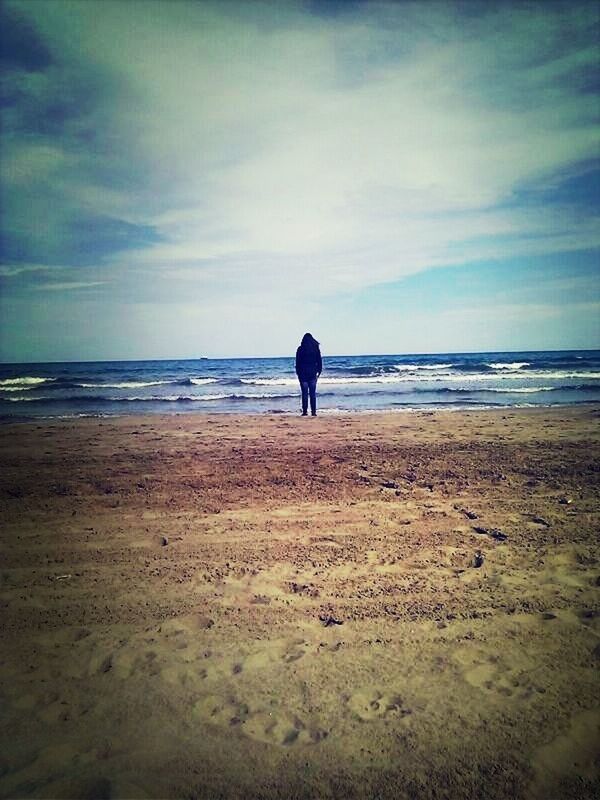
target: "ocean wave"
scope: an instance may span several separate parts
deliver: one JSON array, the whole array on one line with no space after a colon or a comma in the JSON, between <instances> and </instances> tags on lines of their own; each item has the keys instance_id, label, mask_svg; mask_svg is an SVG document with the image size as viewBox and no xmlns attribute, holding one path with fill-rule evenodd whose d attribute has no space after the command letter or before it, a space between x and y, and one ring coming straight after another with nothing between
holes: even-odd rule
<instances>
[{"instance_id":1,"label":"ocean wave","mask_svg":"<svg viewBox=\"0 0 600 800\"><path fill-rule=\"evenodd\" d=\"M437 387L417 387L392 390L388 392L378 390L374 390L357 393L331 393L329 394L350 398L355 398L363 396L378 396L383 397L387 396L433 394L486 394L490 393L507 394L533 394L541 392L576 391L580 392L589 391L600 391L600 385L594 384L574 384L570 385L548 386L518 387L468 387L464 386L456 387L449 386Z\"/></svg>"},{"instance_id":2,"label":"ocean wave","mask_svg":"<svg viewBox=\"0 0 600 800\"><path fill-rule=\"evenodd\" d=\"M398 375L369 375L365 376L342 376L336 377L322 376L319 378L318 385L346 385L355 384L359 385L368 384L396 384L405 383L412 379ZM241 383L246 385L267 386L294 386L298 387L299 383L297 378L280 377L278 378L264 378L240 379Z\"/></svg>"},{"instance_id":3,"label":"ocean wave","mask_svg":"<svg viewBox=\"0 0 600 800\"><path fill-rule=\"evenodd\" d=\"M71 384L69 385L84 388L116 388L120 389L133 388L142 388L163 385L183 386L202 385L218 382L216 378L187 378L179 380L173 380L133 381L126 381L115 383L80 383Z\"/></svg>"},{"instance_id":4,"label":"ocean wave","mask_svg":"<svg viewBox=\"0 0 600 800\"><path fill-rule=\"evenodd\" d=\"M13 385L6 385L7 382L0 382L0 392L20 392L40 390L60 391L67 389L135 389L162 386L200 386L220 382L215 378L187 378L179 380L174 380L124 381L111 383L99 382L92 382L88 380L57 378L46 378L25 384Z\"/></svg>"},{"instance_id":5,"label":"ocean wave","mask_svg":"<svg viewBox=\"0 0 600 800\"><path fill-rule=\"evenodd\" d=\"M0 386L0 391L5 392L22 392L37 388L35 385L33 386ZM48 386L43 388L49 388Z\"/></svg>"},{"instance_id":6,"label":"ocean wave","mask_svg":"<svg viewBox=\"0 0 600 800\"><path fill-rule=\"evenodd\" d=\"M577 384L573 385L545 386L521 387L487 387L479 388L457 387L451 387L435 389L429 391L443 393L450 393L454 392L461 393L475 393L479 394L488 393L515 394L521 393L526 394L542 392L573 391L600 391L600 386L595 384ZM414 390L417 391L427 391L429 390Z\"/></svg>"},{"instance_id":7,"label":"ocean wave","mask_svg":"<svg viewBox=\"0 0 600 800\"><path fill-rule=\"evenodd\" d=\"M148 381L144 382L140 381L127 381L115 383L80 383L72 384L72 386L84 388L104 389L105 388L141 388L162 385L168 385L174 382L167 380L163 380L161 381Z\"/></svg>"},{"instance_id":8,"label":"ocean wave","mask_svg":"<svg viewBox=\"0 0 600 800\"><path fill-rule=\"evenodd\" d=\"M486 365L492 369L501 370L518 370L530 365L531 362L499 362L495 363L490 363Z\"/></svg>"},{"instance_id":9,"label":"ocean wave","mask_svg":"<svg viewBox=\"0 0 600 800\"><path fill-rule=\"evenodd\" d=\"M290 378L282 377L280 378L240 378L238 383L245 385L272 386L298 386L298 378Z\"/></svg>"},{"instance_id":10,"label":"ocean wave","mask_svg":"<svg viewBox=\"0 0 600 800\"><path fill-rule=\"evenodd\" d=\"M408 364L387 364L375 363L369 365L351 366L345 365L341 366L333 365L327 365L327 372L340 373L343 375L354 376L374 377L397 373L425 371L434 371L453 368L455 365L451 363L421 364L410 363Z\"/></svg>"},{"instance_id":11,"label":"ocean wave","mask_svg":"<svg viewBox=\"0 0 600 800\"><path fill-rule=\"evenodd\" d=\"M495 373L473 373L466 375L458 373L451 373L424 375L407 375L403 374L389 375L345 376L332 376L323 375L319 378L318 385L385 384L433 383L450 382L462 382L466 380L474 382L486 382L519 380L530 378L541 380L556 379L575 379L600 380L600 371L596 372L589 371L583 372L561 371L547 372L540 370L515 371L515 372L502 371ZM239 382L246 385L267 386L298 386L298 378L282 377L273 378L241 378Z\"/></svg>"},{"instance_id":12,"label":"ocean wave","mask_svg":"<svg viewBox=\"0 0 600 800\"><path fill-rule=\"evenodd\" d=\"M76 395L64 397L48 396L29 397L25 396L0 398L0 402L7 402L50 403L54 404L69 403L77 404L104 403L151 402L157 403L164 402L207 402L221 400L241 401L250 400L261 400L265 399L276 400L298 398L298 394L278 394L268 393L234 394L220 393L218 394L192 395L177 395L125 396L87 395ZM327 393L321 393L322 396Z\"/></svg>"},{"instance_id":13,"label":"ocean wave","mask_svg":"<svg viewBox=\"0 0 600 800\"><path fill-rule=\"evenodd\" d=\"M590 356L570 356L559 358L541 358L535 359L531 364L537 368L543 369L554 368L562 368L581 369L582 367L591 368L598 368L600 365L600 351L596 357Z\"/></svg>"},{"instance_id":14,"label":"ocean wave","mask_svg":"<svg viewBox=\"0 0 600 800\"><path fill-rule=\"evenodd\" d=\"M276 401L297 399L300 393L244 392L227 393L222 392L208 394L130 395L126 396L97 394L93 395L69 395L61 398L55 394L39 396L24 395L5 397L0 397L0 403L14 403L18 402L43 403L54 405L67 404L73 405L135 403L200 403L220 401L238 402L272 400ZM392 390L385 392L375 390L350 393L331 391L318 392L319 397L334 397L354 399L371 395L384 397L424 395L455 396L497 394L535 394L545 392L558 392L571 391L575 392L600 391L600 384L575 384L573 385L513 387L422 386ZM395 404L404 404L406 401L397 400ZM427 405L427 401L418 401L419 404Z\"/></svg>"},{"instance_id":15,"label":"ocean wave","mask_svg":"<svg viewBox=\"0 0 600 800\"><path fill-rule=\"evenodd\" d=\"M474 407L478 408L483 407L487 408L504 407L501 403L492 403L483 401L471 400L466 401L463 399L461 400L446 400L448 401L439 400L427 402L418 402L418 408L446 407L447 406ZM396 407L403 407L407 406L412 407L416 406L414 402L408 402L399 401L389 404Z\"/></svg>"},{"instance_id":16,"label":"ocean wave","mask_svg":"<svg viewBox=\"0 0 600 800\"><path fill-rule=\"evenodd\" d=\"M397 364L392 367L398 372L410 371L420 371L418 370L432 371L444 369L450 369L456 365L449 363L443 364L422 365L414 364Z\"/></svg>"},{"instance_id":17,"label":"ocean wave","mask_svg":"<svg viewBox=\"0 0 600 800\"><path fill-rule=\"evenodd\" d=\"M409 404L399 404L395 407L390 406L383 408L377 407L369 408L351 409L339 407L322 409L318 411L319 416L386 414L399 414L437 411L444 412L476 411L495 410L519 407L532 407L533 404L524 404L507 407L500 404L473 403L462 401L457 401L453 403ZM536 404L536 407L545 407Z\"/></svg>"},{"instance_id":18,"label":"ocean wave","mask_svg":"<svg viewBox=\"0 0 600 800\"><path fill-rule=\"evenodd\" d=\"M501 373L495 376L497 378L509 378L513 379L528 378L553 379L585 379L596 380L600 379L600 371L570 371L566 370L548 371L541 369L533 369L529 370L523 370L516 373L511 373L507 374Z\"/></svg>"},{"instance_id":19,"label":"ocean wave","mask_svg":"<svg viewBox=\"0 0 600 800\"><path fill-rule=\"evenodd\" d=\"M47 377L33 377L25 376L25 377L2 379L0 381L0 389L4 391L21 391L30 389L56 380L55 378Z\"/></svg>"},{"instance_id":20,"label":"ocean wave","mask_svg":"<svg viewBox=\"0 0 600 800\"><path fill-rule=\"evenodd\" d=\"M444 388L432 390L441 393L475 393L479 394L490 393L500 393L504 394L521 393L536 393L546 391L554 391L567 388L575 388L573 387L564 387L521 387L517 388L501 387L468 388L466 387Z\"/></svg>"},{"instance_id":21,"label":"ocean wave","mask_svg":"<svg viewBox=\"0 0 600 800\"><path fill-rule=\"evenodd\" d=\"M550 380L566 380L571 379L600 380L600 371L569 371L565 370L553 371L538 370L534 369L528 370L521 370L515 371L503 370L496 372L462 374L458 373L441 375L436 374L431 376L415 376L404 379L408 382L462 382L466 381L488 383L532 379L543 381Z\"/></svg>"},{"instance_id":22,"label":"ocean wave","mask_svg":"<svg viewBox=\"0 0 600 800\"><path fill-rule=\"evenodd\" d=\"M30 385L42 383L55 380L55 378L47 377L35 377L26 376L22 377L3 379L0 380L0 386L23 385Z\"/></svg>"},{"instance_id":23,"label":"ocean wave","mask_svg":"<svg viewBox=\"0 0 600 800\"><path fill-rule=\"evenodd\" d=\"M343 366L327 365L327 374L338 373L343 375L354 376L371 376L384 374L394 372L393 366L389 365L372 365L349 366L345 365Z\"/></svg>"}]
</instances>

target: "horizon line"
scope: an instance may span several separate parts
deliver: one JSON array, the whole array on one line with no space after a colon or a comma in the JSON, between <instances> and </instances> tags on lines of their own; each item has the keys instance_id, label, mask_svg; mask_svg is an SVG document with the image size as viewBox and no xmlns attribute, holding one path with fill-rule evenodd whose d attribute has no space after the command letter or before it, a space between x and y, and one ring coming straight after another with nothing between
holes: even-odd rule
<instances>
[{"instance_id":1,"label":"horizon line","mask_svg":"<svg viewBox=\"0 0 600 800\"><path fill-rule=\"evenodd\" d=\"M159 358L111 358L72 360L0 361L0 366L56 364L127 363L183 361L217 361L293 359L295 355L268 356L224 356L220 357L212 356ZM589 352L600 352L600 347L592 347L590 348L533 349L515 350L481 350L418 352L404 353L399 352L327 354L322 358L375 357L398 356L402 357L435 355L444 356L453 356L483 354L515 354L538 353Z\"/></svg>"}]
</instances>

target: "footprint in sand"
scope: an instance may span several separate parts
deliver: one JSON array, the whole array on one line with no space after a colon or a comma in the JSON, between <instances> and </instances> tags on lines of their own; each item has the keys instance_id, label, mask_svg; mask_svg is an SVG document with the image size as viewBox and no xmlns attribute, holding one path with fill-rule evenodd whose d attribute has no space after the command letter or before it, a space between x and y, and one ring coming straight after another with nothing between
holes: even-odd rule
<instances>
[{"instance_id":1,"label":"footprint in sand","mask_svg":"<svg viewBox=\"0 0 600 800\"><path fill-rule=\"evenodd\" d=\"M580 624L594 633L594 637L600 635L600 611L595 608L585 608L578 615Z\"/></svg>"},{"instance_id":2,"label":"footprint in sand","mask_svg":"<svg viewBox=\"0 0 600 800\"><path fill-rule=\"evenodd\" d=\"M522 701L529 700L538 693L542 693L546 690L532 679L531 675L534 665L524 654L518 654L518 665L511 668L502 658L481 649L463 649L454 654L453 658L458 665L466 682L473 687L483 691L498 699L512 698Z\"/></svg>"},{"instance_id":3,"label":"footprint in sand","mask_svg":"<svg viewBox=\"0 0 600 800\"><path fill-rule=\"evenodd\" d=\"M316 727L307 726L299 717L285 714L280 714L273 712L257 712L247 719L243 727L243 733L253 739L267 743L283 746L302 744L315 744L326 738L329 732Z\"/></svg>"},{"instance_id":4,"label":"footprint in sand","mask_svg":"<svg viewBox=\"0 0 600 800\"><path fill-rule=\"evenodd\" d=\"M281 656L281 660L285 663L291 663L300 659L305 655L305 649L307 644L304 640L300 639L291 641Z\"/></svg>"},{"instance_id":5,"label":"footprint in sand","mask_svg":"<svg viewBox=\"0 0 600 800\"><path fill-rule=\"evenodd\" d=\"M315 744L326 738L329 732L315 726L308 726L299 717L274 711L251 711L248 705L231 696L223 697L216 694L208 694L194 704L194 713L206 722L223 727L238 727L240 732L250 738L270 744L285 746L296 744Z\"/></svg>"},{"instance_id":6,"label":"footprint in sand","mask_svg":"<svg viewBox=\"0 0 600 800\"><path fill-rule=\"evenodd\" d=\"M180 647L182 642L188 643L195 642L207 631L214 626L214 620L205 613L199 612L173 618L163 622L158 629L158 633L164 638L173 642L175 647Z\"/></svg>"},{"instance_id":7,"label":"footprint in sand","mask_svg":"<svg viewBox=\"0 0 600 800\"><path fill-rule=\"evenodd\" d=\"M347 699L348 707L356 717L363 721L371 721L376 719L393 717L405 720L412 714L412 710L408 708L401 696L395 693L383 693L377 690L363 690L353 694Z\"/></svg>"},{"instance_id":8,"label":"footprint in sand","mask_svg":"<svg viewBox=\"0 0 600 800\"><path fill-rule=\"evenodd\" d=\"M157 653L151 650L138 650L133 647L126 647L106 653L95 653L89 663L88 674L106 675L107 679L115 677L121 679L126 679L137 673L141 673L152 676L160 674L159 659Z\"/></svg>"},{"instance_id":9,"label":"footprint in sand","mask_svg":"<svg viewBox=\"0 0 600 800\"><path fill-rule=\"evenodd\" d=\"M238 674L243 671L245 672L258 670L262 670L275 664L279 661L287 664L297 661L305 655L308 644L302 639L293 639L291 640L274 640L268 643L265 647L250 653L243 658L238 659L234 664L232 668L232 674Z\"/></svg>"},{"instance_id":10,"label":"footprint in sand","mask_svg":"<svg viewBox=\"0 0 600 800\"><path fill-rule=\"evenodd\" d=\"M194 663L181 663L177 664L171 664L161 670L160 675L163 681L175 686L180 686L187 689L194 689L198 687L209 679L213 678L217 675L217 671L212 665L200 666Z\"/></svg>"},{"instance_id":11,"label":"footprint in sand","mask_svg":"<svg viewBox=\"0 0 600 800\"><path fill-rule=\"evenodd\" d=\"M164 681L174 686L179 686L189 689L205 690L206 686L218 678L224 679L230 677L237 679L250 673L274 669L279 665L293 665L306 655L308 644L303 638L290 640L276 640L266 643L266 646L247 654L239 654L234 658L229 657L213 658L209 650L195 656L187 650L177 652L177 648L172 651L170 657L161 661L159 666L158 659L139 659L129 667L129 673L142 669L153 674L156 669ZM105 666L112 672L114 666L118 664L120 675L124 666L121 662L115 662L114 653Z\"/></svg>"},{"instance_id":12,"label":"footprint in sand","mask_svg":"<svg viewBox=\"0 0 600 800\"><path fill-rule=\"evenodd\" d=\"M247 718L249 714L249 707L244 703L240 703L233 697L225 697L215 694L207 694L195 703L193 708L194 714L211 723L223 726L233 726L243 723Z\"/></svg>"}]
</instances>

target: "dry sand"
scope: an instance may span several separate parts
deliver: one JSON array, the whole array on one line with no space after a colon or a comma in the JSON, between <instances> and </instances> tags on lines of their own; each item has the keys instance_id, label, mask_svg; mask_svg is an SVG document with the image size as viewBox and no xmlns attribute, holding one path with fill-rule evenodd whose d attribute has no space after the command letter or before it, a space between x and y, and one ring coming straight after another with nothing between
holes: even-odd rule
<instances>
[{"instance_id":1,"label":"dry sand","mask_svg":"<svg viewBox=\"0 0 600 800\"><path fill-rule=\"evenodd\" d=\"M599 796L600 549L598 539L598 408L395 414L319 418L188 416L51 421L0 427L1 599L2 604L0 797L134 798L590 798Z\"/></svg>"}]
</instances>

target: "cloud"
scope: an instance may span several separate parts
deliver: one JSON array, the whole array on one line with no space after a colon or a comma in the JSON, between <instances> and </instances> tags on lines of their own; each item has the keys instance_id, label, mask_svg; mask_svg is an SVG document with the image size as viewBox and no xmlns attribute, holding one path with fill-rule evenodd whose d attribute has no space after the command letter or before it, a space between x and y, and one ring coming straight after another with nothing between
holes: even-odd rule
<instances>
[{"instance_id":1,"label":"cloud","mask_svg":"<svg viewBox=\"0 0 600 800\"><path fill-rule=\"evenodd\" d=\"M7 4L10 22L23 44L11 56L5 86L3 161L5 264L35 263L72 269L61 285L107 281L121 300L139 298L176 304L185 294L235 317L244 298L269 293L274 303L332 297L454 265L589 249L599 246L598 203L560 190L576 177L591 173L598 150L599 130L591 91L597 63L593 30L599 14L592 4L501 5L446 3L313 3L67 2L16 0Z\"/></svg>"},{"instance_id":2,"label":"cloud","mask_svg":"<svg viewBox=\"0 0 600 800\"><path fill-rule=\"evenodd\" d=\"M34 289L41 291L67 291L85 289L106 284L106 281L66 281L68 282L45 283L36 285Z\"/></svg>"},{"instance_id":3,"label":"cloud","mask_svg":"<svg viewBox=\"0 0 600 800\"><path fill-rule=\"evenodd\" d=\"M9 278L17 276L26 273L31 273L48 272L49 270L48 266L44 265L20 264L18 266L0 265L0 277Z\"/></svg>"}]
</instances>

